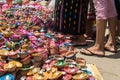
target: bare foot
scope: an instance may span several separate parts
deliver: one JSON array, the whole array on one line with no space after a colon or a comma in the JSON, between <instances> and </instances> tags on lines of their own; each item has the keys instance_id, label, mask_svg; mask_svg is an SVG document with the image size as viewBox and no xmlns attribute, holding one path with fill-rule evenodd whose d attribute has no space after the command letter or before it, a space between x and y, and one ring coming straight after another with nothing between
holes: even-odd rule
<instances>
[{"instance_id":1,"label":"bare foot","mask_svg":"<svg viewBox=\"0 0 120 80\"><path fill-rule=\"evenodd\" d=\"M107 43L105 46L105 50L116 53L117 51L116 45Z\"/></svg>"},{"instance_id":2,"label":"bare foot","mask_svg":"<svg viewBox=\"0 0 120 80\"><path fill-rule=\"evenodd\" d=\"M105 55L105 51L96 47L97 46L95 46L85 49L81 49L81 51L80 52L87 55L91 55L104 56Z\"/></svg>"},{"instance_id":3,"label":"bare foot","mask_svg":"<svg viewBox=\"0 0 120 80\"><path fill-rule=\"evenodd\" d=\"M105 54L104 50L100 49L95 46L89 48L87 49L94 53L100 55L104 55Z\"/></svg>"},{"instance_id":4,"label":"bare foot","mask_svg":"<svg viewBox=\"0 0 120 80\"><path fill-rule=\"evenodd\" d=\"M118 36L118 40L120 41L120 36Z\"/></svg>"}]
</instances>

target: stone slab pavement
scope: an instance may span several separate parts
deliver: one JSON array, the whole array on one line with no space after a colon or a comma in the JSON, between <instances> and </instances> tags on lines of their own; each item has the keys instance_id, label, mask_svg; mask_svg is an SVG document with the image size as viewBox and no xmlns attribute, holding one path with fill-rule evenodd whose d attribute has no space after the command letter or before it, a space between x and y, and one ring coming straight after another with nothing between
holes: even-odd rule
<instances>
[{"instance_id":1,"label":"stone slab pavement","mask_svg":"<svg viewBox=\"0 0 120 80\"><path fill-rule=\"evenodd\" d=\"M117 45L118 49L118 52L117 53L113 53L109 52L106 51L106 57L102 57L90 56L84 55L79 53L75 56L85 58L87 63L95 64L103 77L104 80L120 80L120 45ZM94 44L94 42L92 42L88 43L88 44L87 48L88 47ZM81 48L85 48L87 47L83 47L79 46L80 47L76 47L80 50Z\"/></svg>"}]
</instances>

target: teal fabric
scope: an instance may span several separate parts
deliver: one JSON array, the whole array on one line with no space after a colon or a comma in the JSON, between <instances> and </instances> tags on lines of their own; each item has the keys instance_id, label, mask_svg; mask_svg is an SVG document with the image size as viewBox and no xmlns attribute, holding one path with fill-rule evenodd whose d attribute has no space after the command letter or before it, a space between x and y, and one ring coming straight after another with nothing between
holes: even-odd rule
<instances>
[{"instance_id":1,"label":"teal fabric","mask_svg":"<svg viewBox=\"0 0 120 80\"><path fill-rule=\"evenodd\" d=\"M21 0L17 0L18 3L21 3L23 1Z\"/></svg>"}]
</instances>

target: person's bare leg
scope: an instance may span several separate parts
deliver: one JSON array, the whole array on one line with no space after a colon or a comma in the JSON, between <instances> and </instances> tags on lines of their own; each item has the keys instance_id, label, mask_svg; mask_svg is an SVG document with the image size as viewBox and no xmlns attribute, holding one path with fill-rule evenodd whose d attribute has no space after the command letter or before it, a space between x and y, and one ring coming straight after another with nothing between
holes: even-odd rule
<instances>
[{"instance_id":1,"label":"person's bare leg","mask_svg":"<svg viewBox=\"0 0 120 80\"><path fill-rule=\"evenodd\" d=\"M120 20L118 20L118 24L117 27L118 27L117 31L118 35L117 36L119 37L117 37L120 42Z\"/></svg>"},{"instance_id":2,"label":"person's bare leg","mask_svg":"<svg viewBox=\"0 0 120 80\"><path fill-rule=\"evenodd\" d=\"M116 38L115 39L116 35L116 30L117 18L115 17L111 18L108 19L109 31L110 31L108 40L105 46L106 49L110 51L115 52L117 51L115 42Z\"/></svg>"},{"instance_id":3,"label":"person's bare leg","mask_svg":"<svg viewBox=\"0 0 120 80\"><path fill-rule=\"evenodd\" d=\"M95 53L93 54L104 55L105 54L104 47L104 38L106 26L107 20L96 20L96 41L94 45L94 46L91 47L86 50L87 49L82 49L81 52L83 53L92 54L89 52Z\"/></svg>"},{"instance_id":4,"label":"person's bare leg","mask_svg":"<svg viewBox=\"0 0 120 80\"><path fill-rule=\"evenodd\" d=\"M86 31L85 35L84 35L86 39L92 39L93 33L93 22L94 24L93 20L87 20Z\"/></svg>"}]
</instances>

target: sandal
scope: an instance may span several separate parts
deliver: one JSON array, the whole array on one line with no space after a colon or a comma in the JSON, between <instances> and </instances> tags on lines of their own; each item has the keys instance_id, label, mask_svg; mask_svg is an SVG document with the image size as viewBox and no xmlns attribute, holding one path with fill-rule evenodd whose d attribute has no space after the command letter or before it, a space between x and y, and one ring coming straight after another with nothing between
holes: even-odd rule
<instances>
[{"instance_id":1,"label":"sandal","mask_svg":"<svg viewBox=\"0 0 120 80\"><path fill-rule=\"evenodd\" d=\"M115 51L110 49L109 47L108 47L103 48L107 51L114 53L117 53L117 50L115 50Z\"/></svg>"},{"instance_id":2,"label":"sandal","mask_svg":"<svg viewBox=\"0 0 120 80\"><path fill-rule=\"evenodd\" d=\"M81 42L81 38L77 37L79 38L77 38L73 40L72 41L71 43L75 46L87 46L87 42L83 40Z\"/></svg>"},{"instance_id":3,"label":"sandal","mask_svg":"<svg viewBox=\"0 0 120 80\"><path fill-rule=\"evenodd\" d=\"M86 48L84 49L83 47L80 51L80 53L85 55L92 56L93 54L91 51Z\"/></svg>"},{"instance_id":4,"label":"sandal","mask_svg":"<svg viewBox=\"0 0 120 80\"><path fill-rule=\"evenodd\" d=\"M82 49L80 52L85 55L91 56L104 57L106 55L104 54L98 54L91 51L86 48L87 49Z\"/></svg>"}]
</instances>

